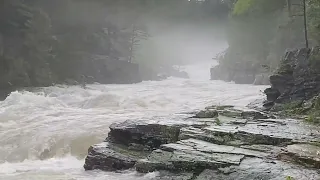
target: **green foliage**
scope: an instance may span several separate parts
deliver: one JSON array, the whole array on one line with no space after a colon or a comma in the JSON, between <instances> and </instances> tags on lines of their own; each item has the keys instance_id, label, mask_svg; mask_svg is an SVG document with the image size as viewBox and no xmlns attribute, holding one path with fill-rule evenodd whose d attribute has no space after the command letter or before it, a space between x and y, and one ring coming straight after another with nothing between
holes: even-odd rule
<instances>
[{"instance_id":1,"label":"green foliage","mask_svg":"<svg viewBox=\"0 0 320 180\"><path fill-rule=\"evenodd\" d=\"M312 102L312 108L308 113L308 115L306 119L307 122L318 124L320 123L320 97L318 96L314 98Z\"/></svg>"},{"instance_id":2,"label":"green foliage","mask_svg":"<svg viewBox=\"0 0 320 180\"><path fill-rule=\"evenodd\" d=\"M234 15L241 15L249 13L250 10L257 4L257 0L238 0L236 4L235 5L233 12Z\"/></svg>"},{"instance_id":3,"label":"green foliage","mask_svg":"<svg viewBox=\"0 0 320 180\"><path fill-rule=\"evenodd\" d=\"M294 178L290 176L288 176L287 175L286 180L294 180Z\"/></svg>"},{"instance_id":4,"label":"green foliage","mask_svg":"<svg viewBox=\"0 0 320 180\"><path fill-rule=\"evenodd\" d=\"M320 110L316 110L318 111L311 111L305 120L310 123L319 124L320 122L320 117L319 119L320 115Z\"/></svg>"},{"instance_id":5,"label":"green foliage","mask_svg":"<svg viewBox=\"0 0 320 180\"><path fill-rule=\"evenodd\" d=\"M301 107L302 102L300 101L292 101L294 102L287 103L283 105L283 109L286 110L290 110L295 109Z\"/></svg>"},{"instance_id":6,"label":"green foliage","mask_svg":"<svg viewBox=\"0 0 320 180\"><path fill-rule=\"evenodd\" d=\"M253 15L264 15L269 13L273 13L273 12L278 10L284 7L286 1L284 0L238 0L234 6L233 15L239 16L244 15L249 15L253 13L255 14Z\"/></svg>"},{"instance_id":7,"label":"green foliage","mask_svg":"<svg viewBox=\"0 0 320 180\"><path fill-rule=\"evenodd\" d=\"M318 45L320 42L320 1L318 0L309 0L308 3L307 13L308 17L308 29L310 33L312 39L311 40L315 41Z\"/></svg>"},{"instance_id":8,"label":"green foliage","mask_svg":"<svg viewBox=\"0 0 320 180\"><path fill-rule=\"evenodd\" d=\"M215 121L216 125L221 126L222 124L221 120L217 117L216 116Z\"/></svg>"},{"instance_id":9,"label":"green foliage","mask_svg":"<svg viewBox=\"0 0 320 180\"><path fill-rule=\"evenodd\" d=\"M235 4L232 13L227 34L228 36L229 48L223 59L220 63L223 67L230 71L235 71L234 67L236 67L237 71L248 72L247 65L241 68L241 64L251 64L256 72L261 73L265 70L260 66L267 66L269 67L268 71L274 71L279 64L280 60L287 49L294 49L304 46L304 41L303 18L299 15L303 12L301 6L292 6L293 16L289 16L287 4L287 0L238 0ZM318 13L320 11L314 11L314 13Z\"/></svg>"}]
</instances>

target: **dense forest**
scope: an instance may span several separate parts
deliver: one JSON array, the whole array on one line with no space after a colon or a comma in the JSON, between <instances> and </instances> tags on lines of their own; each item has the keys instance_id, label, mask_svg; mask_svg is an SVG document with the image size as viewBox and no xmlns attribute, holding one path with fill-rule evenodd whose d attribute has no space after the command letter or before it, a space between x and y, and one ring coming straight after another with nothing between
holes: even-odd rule
<instances>
[{"instance_id":1,"label":"dense forest","mask_svg":"<svg viewBox=\"0 0 320 180\"><path fill-rule=\"evenodd\" d=\"M306 47L306 35L309 47L317 46L319 44L320 30L319 32L320 18L319 9L320 1L316 0L239 0L235 2L230 14L228 29L228 38L229 48L219 57L220 66L215 69L222 74L216 78L230 81L233 80L240 83L253 83L254 77L250 74L266 73L270 73L277 69L282 56L289 50ZM305 32L304 17L306 18L307 35ZM304 11L304 2L305 4L306 11ZM306 13L305 17L304 12Z\"/></svg>"},{"instance_id":2,"label":"dense forest","mask_svg":"<svg viewBox=\"0 0 320 180\"><path fill-rule=\"evenodd\" d=\"M286 50L303 47L305 46L305 41L303 9L303 0L172 0L97 0L93 1L77 0L59 0L55 1L43 0L2 0L1 5L0 28L0 86L13 88L29 86L47 86L56 83L64 83L68 80L92 82L111 77L121 77L118 66L129 66L124 71L128 71L132 66L123 62L132 62L151 65L152 59L142 62L136 55L137 47L147 39L153 36L154 30L162 32L164 28L160 24L165 22L167 26L181 22L193 23L200 20L208 23L225 22L229 47L219 58L220 64L215 72L220 73L218 79L237 81L235 72L254 73L252 74L270 72L277 68L280 59ZM320 39L319 29L320 19L319 11L320 1L316 0L307 0L307 18L308 38L310 46L316 46ZM119 82L108 79L100 83ZM151 23L159 25L151 28ZM136 79L127 82L135 82L140 80ZM246 82L252 83L250 77ZM111 69L119 73L114 74Z\"/></svg>"},{"instance_id":3,"label":"dense forest","mask_svg":"<svg viewBox=\"0 0 320 180\"><path fill-rule=\"evenodd\" d=\"M218 20L226 18L232 3L226 1L214 0L201 1L173 0L99 0L92 1L78 0L2 0L0 7L0 28L0 87L16 88L34 86L47 86L56 83L63 83L73 81L83 81L90 82L97 81L102 83L119 82L117 81L100 81L115 76L120 76L119 67L129 66L124 72L131 68L130 64L124 62L140 62L135 57L135 48L144 40L151 36L148 23L166 22L172 24L182 21L196 21L200 19L206 19L213 18ZM138 79L127 82L138 82Z\"/></svg>"}]
</instances>

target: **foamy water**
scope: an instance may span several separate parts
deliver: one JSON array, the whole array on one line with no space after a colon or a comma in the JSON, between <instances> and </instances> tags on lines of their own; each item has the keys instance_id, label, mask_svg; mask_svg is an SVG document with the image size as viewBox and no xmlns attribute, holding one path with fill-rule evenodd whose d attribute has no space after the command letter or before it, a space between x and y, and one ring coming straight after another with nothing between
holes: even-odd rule
<instances>
[{"instance_id":1,"label":"foamy water","mask_svg":"<svg viewBox=\"0 0 320 180\"><path fill-rule=\"evenodd\" d=\"M167 80L158 82L152 81L129 85L90 85L85 89L77 86L69 87L62 86L58 87L38 88L30 92L14 92L4 101L0 103L0 179L11 180L21 179L26 180L44 179L48 180L73 179L87 180L96 179L117 179L121 180L134 179L149 179L158 173L153 173L146 175L140 175L130 171L121 173L108 173L99 171L85 172L82 167L87 150L90 145L100 142L106 138L110 124L127 120L151 119L156 120L168 120L185 116L178 113L193 111L214 104L244 106L255 100L263 97L261 92L265 86L239 85L218 81L209 81L209 69L212 64L204 63L186 67L191 76L190 79L171 78Z\"/></svg>"}]
</instances>

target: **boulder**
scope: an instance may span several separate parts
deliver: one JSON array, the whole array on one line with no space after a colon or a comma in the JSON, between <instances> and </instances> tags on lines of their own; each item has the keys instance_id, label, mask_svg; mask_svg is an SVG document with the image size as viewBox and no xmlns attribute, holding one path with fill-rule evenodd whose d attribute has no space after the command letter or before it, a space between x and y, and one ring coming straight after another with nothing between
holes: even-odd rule
<instances>
[{"instance_id":1,"label":"boulder","mask_svg":"<svg viewBox=\"0 0 320 180\"><path fill-rule=\"evenodd\" d=\"M106 142L100 144L94 145L89 148L87 158L86 156L84 168L86 170L93 170L97 169L107 171L109 171L126 170L134 167L135 164L139 158L139 155L131 153L127 150L124 148L118 147L115 145Z\"/></svg>"},{"instance_id":2,"label":"boulder","mask_svg":"<svg viewBox=\"0 0 320 180\"><path fill-rule=\"evenodd\" d=\"M168 124L164 123L164 124L155 123L144 121L132 122L134 121L124 121L126 122L113 124L110 127L110 133L109 131L108 141L129 146L133 144L138 144L142 145L147 149L151 149L160 147L160 145L168 143L175 142L178 140L179 133L181 128L187 125L183 124Z\"/></svg>"},{"instance_id":3,"label":"boulder","mask_svg":"<svg viewBox=\"0 0 320 180\"><path fill-rule=\"evenodd\" d=\"M279 90L272 88L267 88L264 92L267 96L267 100L273 102L277 100L277 99L281 94L279 91Z\"/></svg>"}]
</instances>

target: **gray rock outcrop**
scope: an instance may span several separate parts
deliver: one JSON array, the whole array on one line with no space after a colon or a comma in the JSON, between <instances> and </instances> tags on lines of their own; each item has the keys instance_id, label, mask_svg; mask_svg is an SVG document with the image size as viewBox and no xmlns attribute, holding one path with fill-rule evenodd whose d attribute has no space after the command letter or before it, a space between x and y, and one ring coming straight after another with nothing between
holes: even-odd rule
<instances>
[{"instance_id":1,"label":"gray rock outcrop","mask_svg":"<svg viewBox=\"0 0 320 180\"><path fill-rule=\"evenodd\" d=\"M282 60L278 69L274 75L270 76L271 87L265 90L265 94L267 95L267 101L265 106L269 108L273 106L276 103L281 103L279 104L308 100L319 94L320 90L320 73L319 69L320 61L320 51L319 47L315 47L311 49L305 48L299 49L292 51L287 52Z\"/></svg>"},{"instance_id":2,"label":"gray rock outcrop","mask_svg":"<svg viewBox=\"0 0 320 180\"><path fill-rule=\"evenodd\" d=\"M130 121L114 124L110 128L110 132L106 142L90 147L84 166L86 170L100 169L106 171L113 171L133 169L141 173L160 172L158 179L178 179L189 180L193 179L204 180L231 180L236 179L247 180L251 179L276 180L285 179L290 177L301 180L319 179L320 173L317 169L320 164L319 154L320 150L320 131L319 127L307 125L298 120L284 119L275 119L270 115L256 111L244 111L228 106L210 106L205 111L216 112L217 116L207 116L199 118L195 117L173 121L149 121L145 120L136 122Z\"/></svg>"}]
</instances>

